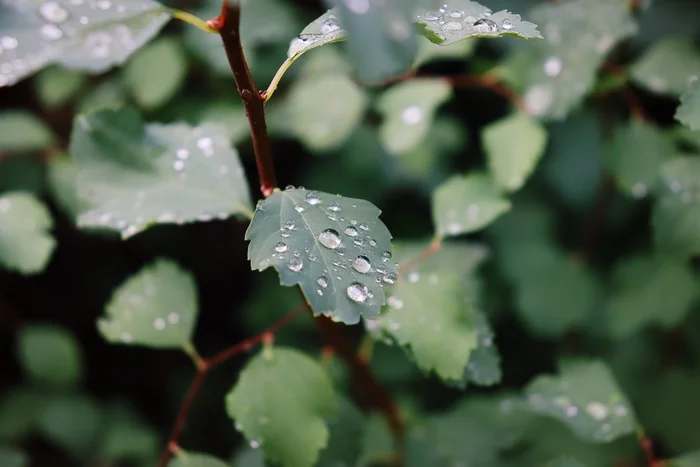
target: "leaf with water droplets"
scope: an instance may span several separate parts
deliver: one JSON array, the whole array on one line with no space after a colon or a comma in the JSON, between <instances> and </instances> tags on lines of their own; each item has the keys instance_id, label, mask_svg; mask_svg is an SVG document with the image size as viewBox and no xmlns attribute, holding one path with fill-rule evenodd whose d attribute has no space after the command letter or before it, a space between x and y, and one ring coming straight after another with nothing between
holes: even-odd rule
<instances>
[{"instance_id":1,"label":"leaf with water droplets","mask_svg":"<svg viewBox=\"0 0 700 467\"><path fill-rule=\"evenodd\" d=\"M191 342L191 338L198 314L197 292L193 276L172 261L160 259L146 266L119 286L113 295L105 310L106 316L99 319L96 325L103 338L112 343L139 345L157 348L183 348Z\"/></svg>"},{"instance_id":2,"label":"leaf with water droplets","mask_svg":"<svg viewBox=\"0 0 700 467\"><path fill-rule=\"evenodd\" d=\"M678 325L689 311L698 297L697 283L688 265L661 257L638 256L617 263L613 274L611 294L608 299L606 314L610 333L613 338L623 339L651 324L657 324L668 329Z\"/></svg>"},{"instance_id":3,"label":"leaf with water droplets","mask_svg":"<svg viewBox=\"0 0 700 467\"><path fill-rule=\"evenodd\" d=\"M606 365L599 361L574 361L561 365L559 376L546 375L538 377L527 386L525 390L528 406L531 411L557 419L566 424L577 437L589 442L608 443L620 437L634 433L636 424L634 412L628 400L620 390L612 373Z\"/></svg>"},{"instance_id":4,"label":"leaf with water droplets","mask_svg":"<svg viewBox=\"0 0 700 467\"><path fill-rule=\"evenodd\" d=\"M443 45L449 45L455 42L469 38L494 38L506 36L514 36L527 39L542 37L535 24L521 20L520 15L510 13L506 10L493 13L491 9L473 1L467 0L447 0L439 9L425 11L424 8L418 10L416 21L422 34L432 42Z\"/></svg>"},{"instance_id":5,"label":"leaf with water droplets","mask_svg":"<svg viewBox=\"0 0 700 467\"><path fill-rule=\"evenodd\" d=\"M53 227L53 221L47 208L31 194L20 192L10 192L0 195L0 265L23 274L34 274L43 270L46 266L56 245L54 238L47 232Z\"/></svg>"},{"instance_id":6,"label":"leaf with water droplets","mask_svg":"<svg viewBox=\"0 0 700 467\"><path fill-rule=\"evenodd\" d=\"M259 204L245 237L250 241L248 256L253 270L263 270L272 266L278 271L282 285L291 286L299 284L315 315L327 315L333 320L351 324L357 324L362 316L371 318L377 316L384 301L383 285L396 280L396 265L392 260L390 232L378 217L381 211L367 201L300 189L289 189L275 192Z\"/></svg>"},{"instance_id":7,"label":"leaf with water droplets","mask_svg":"<svg viewBox=\"0 0 700 467\"><path fill-rule=\"evenodd\" d=\"M674 148L672 141L668 135L659 129L644 122L633 119L624 126L616 128L612 140L607 149L607 159L611 172L615 175L618 186L628 194L636 198L646 197L655 187L659 168L663 161L673 154Z\"/></svg>"},{"instance_id":8,"label":"leaf with water droplets","mask_svg":"<svg viewBox=\"0 0 700 467\"><path fill-rule=\"evenodd\" d=\"M23 452L19 451L14 448L7 446L0 445L0 464L4 467L26 467L29 463L29 459Z\"/></svg>"},{"instance_id":9,"label":"leaf with water droplets","mask_svg":"<svg viewBox=\"0 0 700 467\"><path fill-rule=\"evenodd\" d=\"M433 221L438 234L444 236L453 236L481 230L510 209L511 204L499 191L492 179L484 173L472 173L466 176L457 175L452 177L436 188L433 194L432 205Z\"/></svg>"},{"instance_id":10,"label":"leaf with water droplets","mask_svg":"<svg viewBox=\"0 0 700 467\"><path fill-rule=\"evenodd\" d=\"M505 75L515 76L519 88L522 83L522 93L526 109L531 115L550 120L563 119L580 104L595 82L597 71L604 61L607 55L618 42L636 33L637 27L626 3L606 0L574 0L566 2L543 3L534 9L530 15L543 32L544 41L530 41L519 46L509 58L504 67L517 69Z\"/></svg>"},{"instance_id":11,"label":"leaf with water droplets","mask_svg":"<svg viewBox=\"0 0 700 467\"><path fill-rule=\"evenodd\" d=\"M5 151L22 151L41 150L53 143L54 137L51 131L44 123L31 113L23 110L9 110L0 113L0 150Z\"/></svg>"},{"instance_id":12,"label":"leaf with water droplets","mask_svg":"<svg viewBox=\"0 0 700 467\"><path fill-rule=\"evenodd\" d=\"M691 81L686 92L680 98L681 103L676 112L675 119L682 123L695 132L700 132L700 76L694 76Z\"/></svg>"},{"instance_id":13,"label":"leaf with water droplets","mask_svg":"<svg viewBox=\"0 0 700 467\"><path fill-rule=\"evenodd\" d=\"M681 258L687 258L700 252L700 160L695 156L673 157L661 166L659 173L659 195L654 206L651 220L656 248L660 251Z\"/></svg>"},{"instance_id":14,"label":"leaf with water droplets","mask_svg":"<svg viewBox=\"0 0 700 467\"><path fill-rule=\"evenodd\" d=\"M0 56L0 87L10 85L51 64L59 64L67 68L95 73L101 73L116 65L122 65L131 54L157 33L170 18L170 12L165 6L151 0L50 0L43 2L23 0L1 0L0 5L0 44L4 51Z\"/></svg>"},{"instance_id":15,"label":"leaf with water droplets","mask_svg":"<svg viewBox=\"0 0 700 467\"><path fill-rule=\"evenodd\" d=\"M26 375L34 384L55 389L74 388L80 381L84 365L80 347L73 335L66 329L59 326L45 325L27 325L22 327L19 333L17 343L17 353L22 367Z\"/></svg>"},{"instance_id":16,"label":"leaf with water droplets","mask_svg":"<svg viewBox=\"0 0 700 467\"><path fill-rule=\"evenodd\" d=\"M646 88L653 93L674 96L679 96L685 92L692 76L700 76L700 52L688 37L678 36L664 38L652 44L630 67L630 78L637 84Z\"/></svg>"},{"instance_id":17,"label":"leaf with water droplets","mask_svg":"<svg viewBox=\"0 0 700 467\"><path fill-rule=\"evenodd\" d=\"M544 127L536 120L525 114L517 113L485 126L481 134L488 161L489 169L495 181L500 187L509 192L520 189L531 174L545 150L547 139L547 133Z\"/></svg>"},{"instance_id":18,"label":"leaf with water droplets","mask_svg":"<svg viewBox=\"0 0 700 467\"><path fill-rule=\"evenodd\" d=\"M263 351L249 361L240 374L238 381L226 397L227 412L235 422L238 430L243 432L252 448L262 448L266 459L288 467L310 467L315 464L321 450L328 443L329 431L326 421L337 418L338 405L331 379L319 363L305 354L291 348L275 347ZM295 427L290 432L289 427Z\"/></svg>"},{"instance_id":19,"label":"leaf with water droplets","mask_svg":"<svg viewBox=\"0 0 700 467\"><path fill-rule=\"evenodd\" d=\"M178 451L175 458L168 463L168 467L228 467L229 464L217 458L207 454L194 452L182 451Z\"/></svg>"},{"instance_id":20,"label":"leaf with water droplets","mask_svg":"<svg viewBox=\"0 0 700 467\"><path fill-rule=\"evenodd\" d=\"M337 14L335 10L329 10L304 28L300 35L291 41L288 50L287 55L290 59L301 55L314 48L331 43L341 41L347 39L347 33L341 26Z\"/></svg>"},{"instance_id":21,"label":"leaf with water droplets","mask_svg":"<svg viewBox=\"0 0 700 467\"><path fill-rule=\"evenodd\" d=\"M381 96L377 104L377 108L384 118L379 130L380 136L384 145L390 152L399 154L408 152L422 142L427 135L433 121L437 108L449 98L452 92L451 86L443 79L427 79L410 80L393 86Z\"/></svg>"},{"instance_id":22,"label":"leaf with water droplets","mask_svg":"<svg viewBox=\"0 0 700 467\"><path fill-rule=\"evenodd\" d=\"M216 218L224 219L232 215L250 215L250 201L248 187L236 149L231 147L225 130L221 125L207 123L195 128L183 123L161 124L145 124L137 113L131 109L101 111L76 117L73 129L70 150L78 171L77 180L78 192L91 206L78 216L78 225L82 227L103 228L119 231L123 238L127 238L155 224L206 221Z\"/></svg>"}]
</instances>

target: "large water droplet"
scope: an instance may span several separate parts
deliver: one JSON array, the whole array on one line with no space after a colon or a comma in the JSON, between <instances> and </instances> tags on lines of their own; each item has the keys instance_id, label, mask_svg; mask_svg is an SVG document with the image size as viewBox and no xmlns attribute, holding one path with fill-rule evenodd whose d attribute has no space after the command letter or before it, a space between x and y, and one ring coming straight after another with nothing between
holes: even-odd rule
<instances>
[{"instance_id":1,"label":"large water droplet","mask_svg":"<svg viewBox=\"0 0 700 467\"><path fill-rule=\"evenodd\" d=\"M421 18L427 21L436 21L440 19L440 17L437 12L431 11L429 11Z\"/></svg>"},{"instance_id":2,"label":"large water droplet","mask_svg":"<svg viewBox=\"0 0 700 467\"><path fill-rule=\"evenodd\" d=\"M361 255L356 257L353 261L352 265L354 269L363 274L368 272L371 268L371 264L370 259L363 255Z\"/></svg>"},{"instance_id":3,"label":"large water droplet","mask_svg":"<svg viewBox=\"0 0 700 467\"><path fill-rule=\"evenodd\" d=\"M303 267L303 262L301 259L294 257L296 258L292 258L288 264L287 268L294 272L299 272Z\"/></svg>"},{"instance_id":4,"label":"large water droplet","mask_svg":"<svg viewBox=\"0 0 700 467\"><path fill-rule=\"evenodd\" d=\"M95 5L98 9L103 10L109 10L111 8L112 4L110 0L96 0Z\"/></svg>"},{"instance_id":5,"label":"large water droplet","mask_svg":"<svg viewBox=\"0 0 700 467\"><path fill-rule=\"evenodd\" d=\"M369 229L368 225L366 223L362 223L359 225L360 229L361 229L365 231L368 231Z\"/></svg>"},{"instance_id":6,"label":"large water droplet","mask_svg":"<svg viewBox=\"0 0 700 467\"><path fill-rule=\"evenodd\" d=\"M562 69L562 62L560 58L555 56L550 56L545 62L543 67L546 75L550 77L556 77L561 73Z\"/></svg>"},{"instance_id":7,"label":"large water droplet","mask_svg":"<svg viewBox=\"0 0 700 467\"><path fill-rule=\"evenodd\" d=\"M328 286L328 279L324 276L320 276L316 281L319 286L323 288L327 288Z\"/></svg>"},{"instance_id":8,"label":"large water droplet","mask_svg":"<svg viewBox=\"0 0 700 467\"><path fill-rule=\"evenodd\" d=\"M369 297L369 291L367 287L363 283L355 282L348 286L346 291L349 298L354 301L360 303L364 303Z\"/></svg>"},{"instance_id":9,"label":"large water droplet","mask_svg":"<svg viewBox=\"0 0 700 467\"><path fill-rule=\"evenodd\" d=\"M353 226L347 226L344 231L348 236L354 237L358 235L358 233L357 229Z\"/></svg>"},{"instance_id":10,"label":"large water droplet","mask_svg":"<svg viewBox=\"0 0 700 467\"><path fill-rule=\"evenodd\" d=\"M457 21L448 21L442 26L442 30L448 32L458 31L462 30L463 27L461 23Z\"/></svg>"},{"instance_id":11,"label":"large water droplet","mask_svg":"<svg viewBox=\"0 0 700 467\"><path fill-rule=\"evenodd\" d=\"M0 40L0 49L9 50L11 50L15 49L18 45L18 41L15 37L7 36L3 36Z\"/></svg>"},{"instance_id":12,"label":"large water droplet","mask_svg":"<svg viewBox=\"0 0 700 467\"><path fill-rule=\"evenodd\" d=\"M317 205L321 203L321 201L317 193L313 192L308 192L305 198L305 199L307 203L313 206Z\"/></svg>"},{"instance_id":13,"label":"large water droplet","mask_svg":"<svg viewBox=\"0 0 700 467\"><path fill-rule=\"evenodd\" d=\"M513 24L511 20L509 19L504 19L502 23L502 25L503 29L507 30L511 30L513 28Z\"/></svg>"},{"instance_id":14,"label":"large water droplet","mask_svg":"<svg viewBox=\"0 0 700 467\"><path fill-rule=\"evenodd\" d=\"M454 10L452 10L449 14L450 17L453 18L460 18L464 15L464 11Z\"/></svg>"},{"instance_id":15,"label":"large water droplet","mask_svg":"<svg viewBox=\"0 0 700 467\"><path fill-rule=\"evenodd\" d=\"M383 251L381 255L382 257L382 261L385 262L389 261L392 257L392 256L391 252L387 251Z\"/></svg>"},{"instance_id":16,"label":"large water droplet","mask_svg":"<svg viewBox=\"0 0 700 467\"><path fill-rule=\"evenodd\" d=\"M251 440L249 443L250 447L253 449L258 449L261 445L261 443L255 440Z\"/></svg>"},{"instance_id":17,"label":"large water droplet","mask_svg":"<svg viewBox=\"0 0 700 467\"><path fill-rule=\"evenodd\" d=\"M63 35L62 30L57 26L53 24L44 24L40 30L40 34L43 38L47 40L52 41L60 39Z\"/></svg>"},{"instance_id":18,"label":"large water droplet","mask_svg":"<svg viewBox=\"0 0 700 467\"><path fill-rule=\"evenodd\" d=\"M594 401L587 404L586 408L586 412L597 421L600 421L606 418L608 413L608 410L606 405L598 401Z\"/></svg>"},{"instance_id":19,"label":"large water droplet","mask_svg":"<svg viewBox=\"0 0 700 467\"><path fill-rule=\"evenodd\" d=\"M291 219L286 221L284 227L288 230L294 230L296 226L295 222Z\"/></svg>"},{"instance_id":20,"label":"large water droplet","mask_svg":"<svg viewBox=\"0 0 700 467\"><path fill-rule=\"evenodd\" d=\"M340 236L336 230L332 229L326 229L319 234L319 240L321 244L327 248L331 249L335 249L340 245L341 241Z\"/></svg>"},{"instance_id":21,"label":"large water droplet","mask_svg":"<svg viewBox=\"0 0 700 467\"><path fill-rule=\"evenodd\" d=\"M298 212L300 213L305 211L305 208L301 205L296 205L294 209Z\"/></svg>"},{"instance_id":22,"label":"large water droplet","mask_svg":"<svg viewBox=\"0 0 700 467\"><path fill-rule=\"evenodd\" d=\"M275 251L280 252L278 253L286 252L288 249L288 247L286 243L282 242L278 242L275 247Z\"/></svg>"},{"instance_id":23,"label":"large water droplet","mask_svg":"<svg viewBox=\"0 0 700 467\"><path fill-rule=\"evenodd\" d=\"M389 284L395 284L397 280L397 278L396 274L392 273L388 273L383 277L383 281Z\"/></svg>"},{"instance_id":24,"label":"large water droplet","mask_svg":"<svg viewBox=\"0 0 700 467\"><path fill-rule=\"evenodd\" d=\"M104 58L108 57L111 51L112 39L108 32L98 31L88 35L85 41L85 46L93 58Z\"/></svg>"},{"instance_id":25,"label":"large water droplet","mask_svg":"<svg viewBox=\"0 0 700 467\"><path fill-rule=\"evenodd\" d=\"M358 14L364 14L368 12L370 8L370 0L345 0L345 4L348 9L353 13Z\"/></svg>"},{"instance_id":26,"label":"large water droplet","mask_svg":"<svg viewBox=\"0 0 700 467\"><path fill-rule=\"evenodd\" d=\"M419 106L415 105L410 105L403 110L401 114L401 119L404 124L409 125L416 125L422 121L423 117L423 110Z\"/></svg>"},{"instance_id":27,"label":"large water droplet","mask_svg":"<svg viewBox=\"0 0 700 467\"><path fill-rule=\"evenodd\" d=\"M498 32L498 27L495 22L489 19L478 19L473 25L473 29L478 32L485 33L494 33Z\"/></svg>"},{"instance_id":28,"label":"large water droplet","mask_svg":"<svg viewBox=\"0 0 700 467\"><path fill-rule=\"evenodd\" d=\"M336 31L340 29L340 25L334 20L329 18L324 21L323 22L321 26L321 32L324 34L328 34L332 32Z\"/></svg>"},{"instance_id":29,"label":"large water droplet","mask_svg":"<svg viewBox=\"0 0 700 467\"><path fill-rule=\"evenodd\" d=\"M60 23L68 19L70 13L62 7L58 2L54 1L49 1L42 4L39 8L39 14L47 21L55 23Z\"/></svg>"}]
</instances>

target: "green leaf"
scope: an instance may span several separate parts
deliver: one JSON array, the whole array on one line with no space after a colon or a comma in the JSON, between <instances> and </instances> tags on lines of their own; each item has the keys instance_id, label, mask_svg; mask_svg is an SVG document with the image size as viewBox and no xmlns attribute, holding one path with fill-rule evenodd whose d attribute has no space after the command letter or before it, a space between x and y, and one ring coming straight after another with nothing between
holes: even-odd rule
<instances>
[{"instance_id":1,"label":"green leaf","mask_svg":"<svg viewBox=\"0 0 700 467\"><path fill-rule=\"evenodd\" d=\"M700 80L698 76L694 76L689 85L688 90L680 97L681 103L676 112L675 118L695 132L700 131Z\"/></svg>"},{"instance_id":2,"label":"green leaf","mask_svg":"<svg viewBox=\"0 0 700 467\"><path fill-rule=\"evenodd\" d=\"M667 37L653 43L630 67L630 76L635 83L654 93L678 96L686 91L690 78L695 75L700 75L700 52L689 38L681 36Z\"/></svg>"},{"instance_id":3,"label":"green leaf","mask_svg":"<svg viewBox=\"0 0 700 467\"><path fill-rule=\"evenodd\" d=\"M477 46L477 41L461 41L453 43L449 45L438 45L425 38L418 39L418 50L416 58L414 62L414 67L417 68L427 63L440 60L463 60L472 55Z\"/></svg>"},{"instance_id":4,"label":"green leaf","mask_svg":"<svg viewBox=\"0 0 700 467\"><path fill-rule=\"evenodd\" d=\"M161 447L160 435L153 429L145 424L130 406L122 404L111 404L105 418L104 435L99 447L99 455L100 459L111 461L141 461L145 464L156 460Z\"/></svg>"},{"instance_id":5,"label":"green leaf","mask_svg":"<svg viewBox=\"0 0 700 467\"><path fill-rule=\"evenodd\" d=\"M106 308L106 317L98 319L97 326L104 339L112 343L142 345L157 348L181 348L189 344L198 315L197 292L193 276L171 261L160 259L146 266L122 284L114 293Z\"/></svg>"},{"instance_id":6,"label":"green leaf","mask_svg":"<svg viewBox=\"0 0 700 467\"><path fill-rule=\"evenodd\" d=\"M608 159L611 171L615 176L619 187L628 194L636 198L645 197L655 186L660 164L674 152L673 144L669 137L660 130L646 123L633 119L626 125L616 129L608 150Z\"/></svg>"},{"instance_id":7,"label":"green leaf","mask_svg":"<svg viewBox=\"0 0 700 467\"><path fill-rule=\"evenodd\" d=\"M43 409L43 403L46 401L42 394L33 389L21 387L12 389L4 393L0 402L0 440L5 441L15 441L27 437L36 427L37 421Z\"/></svg>"},{"instance_id":8,"label":"green leaf","mask_svg":"<svg viewBox=\"0 0 700 467\"><path fill-rule=\"evenodd\" d=\"M4 467L24 467L29 464L29 460L25 454L15 449L8 446L4 446L0 445L0 464Z\"/></svg>"},{"instance_id":9,"label":"green leaf","mask_svg":"<svg viewBox=\"0 0 700 467\"><path fill-rule=\"evenodd\" d=\"M526 21L522 21L520 15L510 13L506 9L493 14L491 9L473 1L467 0L449 0L441 5L440 10L419 11L416 20L420 33L433 42L442 45L448 45L469 38L481 37L486 38L493 38L507 36L515 36L527 39L542 37L535 24Z\"/></svg>"},{"instance_id":10,"label":"green leaf","mask_svg":"<svg viewBox=\"0 0 700 467\"><path fill-rule=\"evenodd\" d=\"M688 266L680 262L652 256L638 256L617 264L613 275L611 295L608 300L606 315L610 332L613 338L622 339L646 326L656 324L666 328L672 328L680 323L698 297L698 284Z\"/></svg>"},{"instance_id":11,"label":"green leaf","mask_svg":"<svg viewBox=\"0 0 700 467\"><path fill-rule=\"evenodd\" d=\"M5 110L0 115L0 150L7 151L23 151L40 150L52 144L55 139L51 131L42 121L32 114L24 110Z\"/></svg>"},{"instance_id":12,"label":"green leaf","mask_svg":"<svg viewBox=\"0 0 700 467\"><path fill-rule=\"evenodd\" d=\"M20 192L11 192L0 195L0 265L23 274L34 274L42 271L46 266L56 245L56 241L47 231L53 227L53 221L47 208L32 195Z\"/></svg>"},{"instance_id":13,"label":"green leaf","mask_svg":"<svg viewBox=\"0 0 700 467\"><path fill-rule=\"evenodd\" d=\"M625 2L604 0L573 0L568 2L542 3L531 12L531 17L543 32L545 40L525 43L514 52L508 66L517 63L524 68L517 73L525 79L523 94L526 108L531 115L550 120L564 119L580 103L595 83L597 71L609 53L618 42L634 34L638 29Z\"/></svg>"},{"instance_id":14,"label":"green leaf","mask_svg":"<svg viewBox=\"0 0 700 467\"><path fill-rule=\"evenodd\" d=\"M146 109L153 109L162 106L175 96L183 84L187 73L187 62L180 43L172 37L164 37L153 42L145 47L128 62L124 70L126 83L139 107Z\"/></svg>"},{"instance_id":15,"label":"green leaf","mask_svg":"<svg viewBox=\"0 0 700 467\"><path fill-rule=\"evenodd\" d=\"M365 430L365 416L354 404L344 397L338 397L339 406L339 410L337 419L328 422L330 434L327 447L321 451L317 465L321 467L342 466L340 465L355 466L361 451L361 443Z\"/></svg>"},{"instance_id":16,"label":"green leaf","mask_svg":"<svg viewBox=\"0 0 700 467\"><path fill-rule=\"evenodd\" d=\"M700 450L699 450L665 461L664 460L664 465L671 467L694 467L700 464Z\"/></svg>"},{"instance_id":17,"label":"green leaf","mask_svg":"<svg viewBox=\"0 0 700 467\"><path fill-rule=\"evenodd\" d=\"M636 422L632 407L620 390L610 370L601 361L575 361L561 366L559 376L539 376L526 387L525 391L530 411L552 417L564 423L580 438L588 442L601 443L608 443L619 437L634 433Z\"/></svg>"},{"instance_id":18,"label":"green leaf","mask_svg":"<svg viewBox=\"0 0 700 467\"><path fill-rule=\"evenodd\" d=\"M48 170L47 175L49 185L49 189L54 200L60 207L70 218L74 218L81 212L89 208L89 203L78 196L76 189L77 170L72 160L64 155L58 154L52 156L46 164Z\"/></svg>"},{"instance_id":19,"label":"green leaf","mask_svg":"<svg viewBox=\"0 0 700 467\"><path fill-rule=\"evenodd\" d=\"M659 189L660 194L652 214L652 222L655 244L660 251L683 258L700 252L700 186L700 158L691 157L676 157L665 162L660 169L660 177L661 183Z\"/></svg>"},{"instance_id":20,"label":"green leaf","mask_svg":"<svg viewBox=\"0 0 700 467\"><path fill-rule=\"evenodd\" d=\"M347 38L347 32L341 27L336 10L329 10L311 23L303 29L299 36L294 39L290 42L287 54L289 59L297 58L311 49L319 47L327 44L344 40Z\"/></svg>"},{"instance_id":21,"label":"green leaf","mask_svg":"<svg viewBox=\"0 0 700 467\"><path fill-rule=\"evenodd\" d=\"M425 78L407 81L393 86L381 96L377 104L377 108L384 118L379 130L380 136L386 148L393 153L404 153L416 147L427 135L436 113L437 108L449 98L452 92L452 88L445 80Z\"/></svg>"},{"instance_id":22,"label":"green leaf","mask_svg":"<svg viewBox=\"0 0 700 467\"><path fill-rule=\"evenodd\" d=\"M285 104L287 110L290 129L304 144L314 151L326 151L338 148L352 133L360 123L366 107L367 101L364 91L348 77L342 74L333 73L329 74L313 75L296 81Z\"/></svg>"},{"instance_id":23,"label":"green leaf","mask_svg":"<svg viewBox=\"0 0 700 467\"><path fill-rule=\"evenodd\" d=\"M565 457L567 458L562 458L551 461L553 462L548 463L546 467L587 467L576 459L569 457Z\"/></svg>"},{"instance_id":24,"label":"green leaf","mask_svg":"<svg viewBox=\"0 0 700 467\"><path fill-rule=\"evenodd\" d=\"M453 236L481 230L510 209L511 205L509 201L501 195L494 182L488 175L481 173L472 173L465 176L456 175L452 177L438 187L433 193L432 208L433 221L438 234L444 236Z\"/></svg>"},{"instance_id":25,"label":"green leaf","mask_svg":"<svg viewBox=\"0 0 700 467\"><path fill-rule=\"evenodd\" d=\"M521 188L534 169L545 149L547 140L547 134L545 128L536 120L524 114L518 113L509 116L484 127L482 131L482 139L488 159L489 169L496 183L506 191L515 191Z\"/></svg>"},{"instance_id":26,"label":"green leaf","mask_svg":"<svg viewBox=\"0 0 700 467\"><path fill-rule=\"evenodd\" d=\"M69 103L83 87L87 80L87 76L83 73L65 69L56 66L52 66L40 72L34 81L38 99L44 107L51 109L63 106Z\"/></svg>"},{"instance_id":27,"label":"green leaf","mask_svg":"<svg viewBox=\"0 0 700 467\"><path fill-rule=\"evenodd\" d=\"M25 325L19 332L17 344L17 351L20 362L26 374L34 384L63 388L76 386L80 382L84 366L80 346L68 329L53 325Z\"/></svg>"},{"instance_id":28,"label":"green leaf","mask_svg":"<svg viewBox=\"0 0 700 467\"><path fill-rule=\"evenodd\" d=\"M157 33L171 17L167 8L152 0L104 0L93 3L50 0L45 2L2 0L3 13L0 18L0 36L4 36L4 52L0 57L0 87L10 85L51 64L59 64L67 68L101 74L114 66L123 64L131 54Z\"/></svg>"},{"instance_id":29,"label":"green leaf","mask_svg":"<svg viewBox=\"0 0 700 467\"><path fill-rule=\"evenodd\" d=\"M303 353L292 349L275 347L264 351L251 359L240 374L238 382L226 397L227 412L236 422L237 429L242 430L252 447L262 447L266 459L279 463L286 467L309 467L315 464L320 450L328 443L329 431L325 421L337 417L338 407L331 380L328 375L318 363Z\"/></svg>"},{"instance_id":30,"label":"green leaf","mask_svg":"<svg viewBox=\"0 0 700 467\"><path fill-rule=\"evenodd\" d=\"M78 170L78 193L92 205L77 218L80 227L99 227L119 231L124 239L130 237L154 224L208 221L216 217L223 219L236 214L249 215L250 200L247 185L237 151L229 145L227 131L219 125L211 124L193 127L183 123L163 124L145 124L133 109L102 111L77 117L73 127L70 151Z\"/></svg>"},{"instance_id":31,"label":"green leaf","mask_svg":"<svg viewBox=\"0 0 700 467\"><path fill-rule=\"evenodd\" d=\"M228 464L215 457L207 454L190 452L177 453L177 456L168 463L168 467L228 467Z\"/></svg>"},{"instance_id":32,"label":"green leaf","mask_svg":"<svg viewBox=\"0 0 700 467\"><path fill-rule=\"evenodd\" d=\"M45 437L57 446L62 448L79 458L85 458L97 444L102 427L103 415L98 404L92 399L76 394L56 395L46 402L39 419L39 430Z\"/></svg>"},{"instance_id":33,"label":"green leaf","mask_svg":"<svg viewBox=\"0 0 700 467\"><path fill-rule=\"evenodd\" d=\"M381 211L367 201L299 189L288 189L275 192L265 200L259 203L245 238L250 241L248 255L252 269L261 271L273 265L279 274L282 285L291 286L299 284L315 315L322 314L347 324L357 324L362 316L369 318L377 317L384 302L383 284L396 282L396 265L391 259L391 236L386 227L378 218Z\"/></svg>"},{"instance_id":34,"label":"green leaf","mask_svg":"<svg viewBox=\"0 0 700 467\"><path fill-rule=\"evenodd\" d=\"M471 352L469 356L469 361L460 380L455 385L463 390L470 384L474 384L478 386L491 386L500 382L502 378L501 359L498 350L494 344L494 334L486 316L482 311L476 309L471 312L472 321L477 332L477 345Z\"/></svg>"}]
</instances>

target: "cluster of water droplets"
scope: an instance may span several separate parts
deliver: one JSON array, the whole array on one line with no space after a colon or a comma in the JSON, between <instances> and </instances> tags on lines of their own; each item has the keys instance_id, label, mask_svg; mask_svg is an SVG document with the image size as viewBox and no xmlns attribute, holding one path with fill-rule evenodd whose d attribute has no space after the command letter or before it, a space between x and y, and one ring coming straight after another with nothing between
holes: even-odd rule
<instances>
[{"instance_id":1,"label":"cluster of water droplets","mask_svg":"<svg viewBox=\"0 0 700 467\"><path fill-rule=\"evenodd\" d=\"M512 20L506 18L498 23L490 18L493 11L487 8L475 16L459 9L451 9L445 3L442 7L435 11L429 11L425 13L417 15L417 20L432 26L435 31L444 36L471 34L495 34L512 30L514 27Z\"/></svg>"},{"instance_id":2,"label":"cluster of water droplets","mask_svg":"<svg viewBox=\"0 0 700 467\"><path fill-rule=\"evenodd\" d=\"M304 32L292 40L290 43L287 54L290 58L306 50L323 44L329 42L339 40L345 37L346 33L335 14L330 13L319 18L307 28L308 32Z\"/></svg>"},{"instance_id":3,"label":"cluster of water droplets","mask_svg":"<svg viewBox=\"0 0 700 467\"><path fill-rule=\"evenodd\" d=\"M398 278L395 272L398 265L392 261L392 253L387 250L377 250L378 242L372 235L372 228L367 223L354 220L352 212L346 212L349 208L343 208L338 201L342 198L337 194L338 200L328 201L315 192L308 191L303 201L294 207L295 211L302 215L312 209L323 210L326 217L335 224L315 234L316 240L324 250L318 251L316 247L306 248L301 251L291 248L292 238L299 229L310 230L308 224L289 219L284 220L279 232L280 238L273 248L272 259L283 262L285 268L295 273L302 272L309 263L327 262L329 251L334 252L330 263L315 280L316 295L323 296L334 279L342 281L341 270L352 270L366 278L355 280L346 286L344 292L349 299L358 304L368 303L375 296L367 284L373 281L382 287L386 284L395 284ZM256 209L264 211L266 202L260 201ZM295 190L294 186L288 186L286 190ZM358 206L353 204L349 210L354 209ZM339 224L345 227L335 227Z\"/></svg>"}]
</instances>

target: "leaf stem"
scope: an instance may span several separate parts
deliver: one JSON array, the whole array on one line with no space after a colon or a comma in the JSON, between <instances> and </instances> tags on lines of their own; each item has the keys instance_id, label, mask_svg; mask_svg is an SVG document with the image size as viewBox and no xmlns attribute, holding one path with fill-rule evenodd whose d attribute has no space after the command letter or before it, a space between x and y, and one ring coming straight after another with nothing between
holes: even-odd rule
<instances>
[{"instance_id":1,"label":"leaf stem","mask_svg":"<svg viewBox=\"0 0 700 467\"><path fill-rule=\"evenodd\" d=\"M198 371L202 369L206 364L206 363L199 354L194 346L191 342L187 342L183 347L183 351L190 357Z\"/></svg>"},{"instance_id":2,"label":"leaf stem","mask_svg":"<svg viewBox=\"0 0 700 467\"><path fill-rule=\"evenodd\" d=\"M235 80L238 92L244 104L250 127L260 184L260 189L264 197L269 196L277 186L274 163L272 158L265 117L264 108L265 99L256 87L246 61L241 42L240 33L240 21L241 13L239 3L234 0L223 0L221 15L208 23L218 31L222 39L227 58Z\"/></svg>"},{"instance_id":3,"label":"leaf stem","mask_svg":"<svg viewBox=\"0 0 700 467\"><path fill-rule=\"evenodd\" d=\"M282 78L291 65L302 55L298 54L290 58L287 58L277 71L266 91L263 91L262 96L266 102L270 99L276 90Z\"/></svg>"},{"instance_id":4,"label":"leaf stem","mask_svg":"<svg viewBox=\"0 0 700 467\"><path fill-rule=\"evenodd\" d=\"M399 270L407 270L411 269L429 258L438 252L439 252L442 246L443 237L437 233L427 248L422 251L412 259L408 261L404 264L399 266Z\"/></svg>"},{"instance_id":5,"label":"leaf stem","mask_svg":"<svg viewBox=\"0 0 700 467\"><path fill-rule=\"evenodd\" d=\"M218 30L213 27L208 23L200 18L194 15L184 11L175 9L171 9L170 11L173 17L179 20L187 23L192 25L205 32L214 34L218 34Z\"/></svg>"}]
</instances>

